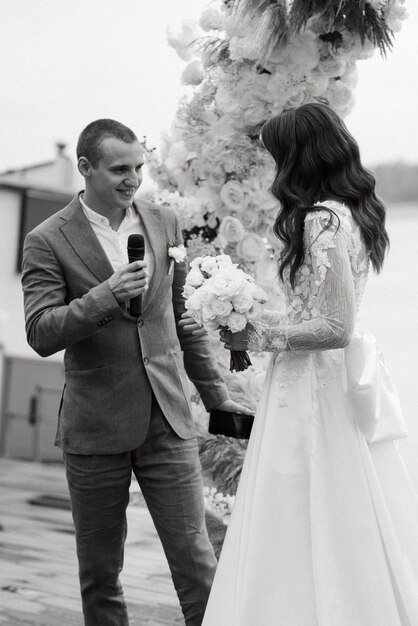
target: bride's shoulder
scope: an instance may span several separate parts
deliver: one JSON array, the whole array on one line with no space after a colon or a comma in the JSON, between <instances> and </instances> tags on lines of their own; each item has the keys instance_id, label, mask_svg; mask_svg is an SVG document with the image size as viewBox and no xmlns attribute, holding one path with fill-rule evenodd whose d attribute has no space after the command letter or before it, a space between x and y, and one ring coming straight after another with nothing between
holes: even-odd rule
<instances>
[{"instance_id":1,"label":"bride's shoulder","mask_svg":"<svg viewBox=\"0 0 418 626\"><path fill-rule=\"evenodd\" d=\"M315 204L314 209L308 212L305 218L305 233L308 239L311 239L323 244L332 241L338 231L349 232L350 228L350 223L351 211L344 203L334 200L327 200Z\"/></svg>"},{"instance_id":2,"label":"bride's shoulder","mask_svg":"<svg viewBox=\"0 0 418 626\"><path fill-rule=\"evenodd\" d=\"M319 202L314 205L314 210L308 212L305 219L305 222L315 222L324 223L331 227L335 227L341 224L341 222L347 222L351 216L351 211L349 207L342 202L334 200L324 200L326 201ZM334 216L338 216L336 220Z\"/></svg>"},{"instance_id":3,"label":"bride's shoulder","mask_svg":"<svg viewBox=\"0 0 418 626\"><path fill-rule=\"evenodd\" d=\"M351 211L349 207L343 202L335 200L324 200L313 205L315 210L309 213L308 216L311 216L311 219L315 219L315 216L320 216L325 214L336 213L340 217L351 217Z\"/></svg>"}]
</instances>

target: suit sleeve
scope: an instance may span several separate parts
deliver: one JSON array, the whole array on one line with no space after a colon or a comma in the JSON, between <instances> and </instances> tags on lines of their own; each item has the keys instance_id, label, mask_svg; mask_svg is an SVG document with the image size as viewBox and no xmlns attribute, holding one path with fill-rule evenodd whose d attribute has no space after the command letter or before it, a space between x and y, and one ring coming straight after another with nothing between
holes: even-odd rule
<instances>
[{"instance_id":1,"label":"suit sleeve","mask_svg":"<svg viewBox=\"0 0 418 626\"><path fill-rule=\"evenodd\" d=\"M67 287L64 273L52 249L41 233L34 231L26 237L23 254L22 286L23 290L27 340L30 346L41 356L45 357L60 351L96 333L102 326L123 314L108 285L107 281L94 287L80 298L75 299L70 302L67 301Z\"/></svg>"},{"instance_id":2,"label":"suit sleeve","mask_svg":"<svg viewBox=\"0 0 418 626\"><path fill-rule=\"evenodd\" d=\"M179 340L184 354L184 364L187 375L198 391L207 410L230 398L227 388L220 371L208 336L198 337L186 333L177 323L180 319L182 314L186 311L184 303L183 290L187 273L187 262L174 263L174 273L172 290L173 294L173 306ZM178 246L183 242L180 229L175 217L176 241Z\"/></svg>"}]
</instances>

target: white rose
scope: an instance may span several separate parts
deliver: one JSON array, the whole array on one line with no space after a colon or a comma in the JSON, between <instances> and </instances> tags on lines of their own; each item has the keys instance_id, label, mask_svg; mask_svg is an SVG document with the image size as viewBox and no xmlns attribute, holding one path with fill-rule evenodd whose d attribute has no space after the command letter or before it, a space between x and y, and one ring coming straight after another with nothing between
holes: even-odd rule
<instances>
[{"instance_id":1,"label":"white rose","mask_svg":"<svg viewBox=\"0 0 418 626\"><path fill-rule=\"evenodd\" d=\"M213 300L212 305L213 312L218 316L223 317L228 316L231 312L233 308L233 307L230 301L223 300L218 298L217 298Z\"/></svg>"},{"instance_id":2,"label":"white rose","mask_svg":"<svg viewBox=\"0 0 418 626\"><path fill-rule=\"evenodd\" d=\"M319 67L321 72L326 76L331 77L341 77L345 71L347 62L344 58L328 58L321 62Z\"/></svg>"},{"instance_id":3,"label":"white rose","mask_svg":"<svg viewBox=\"0 0 418 626\"><path fill-rule=\"evenodd\" d=\"M223 218L223 219L218 232L220 236L224 238L228 242L239 242L243 237L245 233L244 228L242 224L238 219L231 216L227 216Z\"/></svg>"},{"instance_id":4,"label":"white rose","mask_svg":"<svg viewBox=\"0 0 418 626\"><path fill-rule=\"evenodd\" d=\"M229 210L239 212L245 209L247 205L247 199L245 195L241 184L238 181L232 180L224 184L220 192L220 196L223 203Z\"/></svg>"},{"instance_id":5,"label":"white rose","mask_svg":"<svg viewBox=\"0 0 418 626\"><path fill-rule=\"evenodd\" d=\"M188 85L197 86L203 81L204 77L202 67L199 61L195 60L187 65L184 70L181 76L181 83L184 85Z\"/></svg>"},{"instance_id":6,"label":"white rose","mask_svg":"<svg viewBox=\"0 0 418 626\"><path fill-rule=\"evenodd\" d=\"M254 233L247 233L239 243L237 253L238 251L239 256L248 261L252 262L256 262L262 259L266 254L266 245L262 238L258 235Z\"/></svg>"},{"instance_id":7,"label":"white rose","mask_svg":"<svg viewBox=\"0 0 418 626\"><path fill-rule=\"evenodd\" d=\"M244 329L247 324L247 320L245 316L237 312L232 312L228 318L228 326L232 333L238 332Z\"/></svg>"},{"instance_id":8,"label":"white rose","mask_svg":"<svg viewBox=\"0 0 418 626\"><path fill-rule=\"evenodd\" d=\"M247 230L251 230L255 229L258 225L260 221L260 214L253 208L246 208L240 215L240 219L243 226Z\"/></svg>"}]
</instances>

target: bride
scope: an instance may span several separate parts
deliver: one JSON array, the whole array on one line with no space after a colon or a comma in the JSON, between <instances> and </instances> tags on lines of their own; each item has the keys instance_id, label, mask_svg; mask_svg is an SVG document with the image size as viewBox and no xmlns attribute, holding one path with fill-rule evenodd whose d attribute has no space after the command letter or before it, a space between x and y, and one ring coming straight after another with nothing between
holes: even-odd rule
<instances>
[{"instance_id":1,"label":"bride","mask_svg":"<svg viewBox=\"0 0 418 626\"><path fill-rule=\"evenodd\" d=\"M277 163L272 192L282 205L273 229L283 244L278 266L287 304L286 315L265 311L258 327L238 333L220 332L226 349L270 351L272 355L220 561L202 626L418 626L418 502L394 440L406 435L398 398L374 338L361 328L357 316L370 265L380 271L388 244L384 207L374 193L375 179L361 164L358 146L338 116L323 104L306 104L270 119L262 128L262 141Z\"/></svg>"}]
</instances>

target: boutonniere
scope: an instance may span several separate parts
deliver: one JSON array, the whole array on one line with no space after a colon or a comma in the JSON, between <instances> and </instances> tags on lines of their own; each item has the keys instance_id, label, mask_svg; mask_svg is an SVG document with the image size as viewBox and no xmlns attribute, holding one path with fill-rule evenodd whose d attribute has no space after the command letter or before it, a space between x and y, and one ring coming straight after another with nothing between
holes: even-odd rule
<instances>
[{"instance_id":1,"label":"boutonniere","mask_svg":"<svg viewBox=\"0 0 418 626\"><path fill-rule=\"evenodd\" d=\"M168 273L171 274L174 264L174 262L179 263L183 262L187 258L187 253L186 249L184 245L177 245L169 244L168 249L168 255L171 259Z\"/></svg>"}]
</instances>

